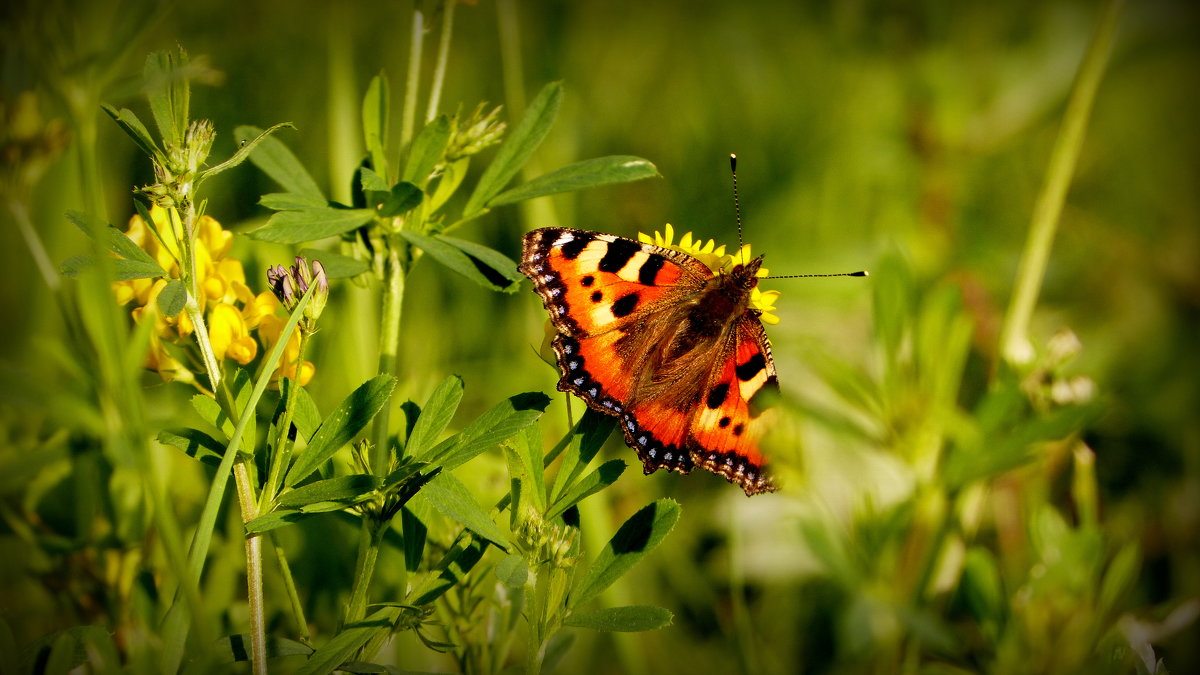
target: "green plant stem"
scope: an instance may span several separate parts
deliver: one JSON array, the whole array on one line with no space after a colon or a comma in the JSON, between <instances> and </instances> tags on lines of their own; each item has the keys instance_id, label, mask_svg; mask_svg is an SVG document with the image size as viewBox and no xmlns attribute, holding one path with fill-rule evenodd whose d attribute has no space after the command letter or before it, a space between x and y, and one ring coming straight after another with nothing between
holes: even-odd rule
<instances>
[{"instance_id":1,"label":"green plant stem","mask_svg":"<svg viewBox=\"0 0 1200 675\"><path fill-rule=\"evenodd\" d=\"M362 620L366 616L367 592L372 580L380 546L387 527L387 523L380 523L368 516L364 516L360 531L360 542L353 585L350 600L347 606L345 622L342 626L350 626Z\"/></svg>"},{"instance_id":2,"label":"green plant stem","mask_svg":"<svg viewBox=\"0 0 1200 675\"><path fill-rule=\"evenodd\" d=\"M1028 362L1034 356L1028 333L1032 315L1044 277L1063 204L1082 146L1092 106L1111 50L1122 0L1108 0L1104 6L1073 87L1063 121L1050 156L1045 180L1035 206L1024 250L1019 264L1014 292L1006 314L1000 337L1001 354L1009 364L1020 365Z\"/></svg>"},{"instance_id":3,"label":"green plant stem","mask_svg":"<svg viewBox=\"0 0 1200 675\"><path fill-rule=\"evenodd\" d=\"M411 34L409 61L406 82L404 105L402 117L400 148L407 149L414 135L420 72L422 57L424 34L424 16L419 8L414 10Z\"/></svg>"},{"instance_id":4,"label":"green plant stem","mask_svg":"<svg viewBox=\"0 0 1200 675\"><path fill-rule=\"evenodd\" d=\"M249 418L270 380L270 373L281 358L288 340L317 286L313 285L297 304L280 334L279 339L263 363L261 373L241 415L237 417L237 422L215 474L189 549L186 569L183 574L182 584L192 584L198 587L228 480L233 468ZM182 661L184 645L189 628L188 616L177 609L179 600L177 596L164 621L163 632L163 650L159 663L161 673L177 672ZM226 401L224 410L231 410Z\"/></svg>"},{"instance_id":5,"label":"green plant stem","mask_svg":"<svg viewBox=\"0 0 1200 675\"><path fill-rule=\"evenodd\" d=\"M402 307L405 286L406 269L402 257L400 237L391 237L385 266L381 318L378 373L395 375L397 369ZM390 457L389 437L390 406L384 406L376 416L372 435L374 442L371 452L371 469L376 476L386 476Z\"/></svg>"},{"instance_id":6,"label":"green plant stem","mask_svg":"<svg viewBox=\"0 0 1200 675\"><path fill-rule=\"evenodd\" d=\"M245 539L246 568L251 644L251 657L252 669L255 675L267 675L267 659L262 581L262 557L261 534L248 534ZM240 461L235 464L233 472L244 524L257 517L258 509L246 462Z\"/></svg>"},{"instance_id":7,"label":"green plant stem","mask_svg":"<svg viewBox=\"0 0 1200 675\"><path fill-rule=\"evenodd\" d=\"M177 209L171 209L172 221L178 218L182 221L182 237L177 238L181 243L180 249L182 256L181 274L187 290L185 310L194 327L193 334L201 353L212 391L216 392L221 382L220 366L213 350L199 302L199 283L196 266L195 243L195 228L197 215L191 198L186 196L181 199L183 203L183 213L179 214Z\"/></svg>"},{"instance_id":8,"label":"green plant stem","mask_svg":"<svg viewBox=\"0 0 1200 675\"><path fill-rule=\"evenodd\" d=\"M269 539L279 565L281 574L288 597L300 641L311 645L311 636L301 600L286 555L286 551L279 545L274 532L269 534Z\"/></svg>"},{"instance_id":9,"label":"green plant stem","mask_svg":"<svg viewBox=\"0 0 1200 675\"><path fill-rule=\"evenodd\" d=\"M456 0L446 0L445 4L436 62L432 80L426 116L426 122L432 121L437 115L448 62Z\"/></svg>"}]
</instances>

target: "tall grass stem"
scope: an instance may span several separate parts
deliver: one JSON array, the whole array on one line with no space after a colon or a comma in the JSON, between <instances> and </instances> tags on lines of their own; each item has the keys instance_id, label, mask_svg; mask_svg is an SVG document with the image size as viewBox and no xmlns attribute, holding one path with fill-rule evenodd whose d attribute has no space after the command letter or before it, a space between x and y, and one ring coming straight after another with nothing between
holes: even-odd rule
<instances>
[{"instance_id":1,"label":"tall grass stem","mask_svg":"<svg viewBox=\"0 0 1200 675\"><path fill-rule=\"evenodd\" d=\"M1014 291L1001 329L1000 346L1002 356L1009 364L1018 366L1029 362L1034 357L1029 335L1030 323L1047 267L1057 227L1065 199L1083 143L1091 111L1113 44L1119 13L1123 0L1108 0L1102 10L1073 87L1062 124L1050 155L1046 177L1035 205L1024 249L1019 264Z\"/></svg>"}]
</instances>

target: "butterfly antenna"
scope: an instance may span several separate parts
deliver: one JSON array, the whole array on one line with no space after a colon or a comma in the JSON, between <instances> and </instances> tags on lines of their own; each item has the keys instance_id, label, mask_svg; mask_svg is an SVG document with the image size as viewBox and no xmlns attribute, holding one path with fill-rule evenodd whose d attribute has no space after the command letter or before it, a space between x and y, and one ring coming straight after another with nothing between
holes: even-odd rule
<instances>
[{"instance_id":1,"label":"butterfly antenna","mask_svg":"<svg viewBox=\"0 0 1200 675\"><path fill-rule=\"evenodd\" d=\"M810 274L788 275L762 277L762 279L777 279L800 278L829 277L870 277L869 272L864 270L850 273L824 274Z\"/></svg>"},{"instance_id":2,"label":"butterfly antenna","mask_svg":"<svg viewBox=\"0 0 1200 675\"><path fill-rule=\"evenodd\" d=\"M744 245L742 227L742 221L740 211L740 206L738 196L736 170L736 165L737 161L736 154L730 153L730 162L732 181L734 205L739 239L739 251L741 251Z\"/></svg>"}]
</instances>

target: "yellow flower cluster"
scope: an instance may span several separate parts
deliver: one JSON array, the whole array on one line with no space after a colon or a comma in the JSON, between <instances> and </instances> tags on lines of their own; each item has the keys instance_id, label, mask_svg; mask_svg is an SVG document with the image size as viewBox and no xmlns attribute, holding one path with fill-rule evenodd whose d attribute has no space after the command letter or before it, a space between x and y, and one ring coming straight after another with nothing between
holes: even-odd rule
<instances>
[{"instance_id":1,"label":"yellow flower cluster","mask_svg":"<svg viewBox=\"0 0 1200 675\"><path fill-rule=\"evenodd\" d=\"M673 243L674 235L673 225L667 223L662 234L655 230L653 237L640 232L638 237L641 242L686 253L706 264L716 274L727 272L737 265L744 265L753 259L750 244L745 244L735 254L727 254L725 245L717 246L714 240L710 239L706 242L694 238L691 232L683 233L678 243ZM773 314L780 292L775 290L761 291L757 286L751 290L750 307L760 312L760 320L764 323L773 325L778 324L780 320L777 315ZM770 275L766 267L760 267L755 276L762 278Z\"/></svg>"},{"instance_id":2,"label":"yellow flower cluster","mask_svg":"<svg viewBox=\"0 0 1200 675\"><path fill-rule=\"evenodd\" d=\"M258 354L259 340L267 351L276 343L287 319L275 315L280 304L272 292L253 293L247 285L241 261L228 256L234 236L210 216L202 216L197 221L194 251L199 304L204 314L211 345L218 361L229 358L242 365L250 363ZM114 283L114 292L119 305L134 305L131 316L139 322L150 317L154 322L147 368L156 370L165 381L195 382L195 374L175 356L185 351L174 345L194 344L187 340L195 329L186 311L169 318L158 312L157 297L169 281L165 278L143 278ZM126 235L167 270L170 279L180 279L180 243L183 227L174 212L155 206L149 212L155 228L149 228L140 215L132 216ZM293 332L273 379L285 376L305 385L314 373L313 363L305 361L297 370L296 360L299 354L299 332ZM257 330L258 341L250 334Z\"/></svg>"}]
</instances>

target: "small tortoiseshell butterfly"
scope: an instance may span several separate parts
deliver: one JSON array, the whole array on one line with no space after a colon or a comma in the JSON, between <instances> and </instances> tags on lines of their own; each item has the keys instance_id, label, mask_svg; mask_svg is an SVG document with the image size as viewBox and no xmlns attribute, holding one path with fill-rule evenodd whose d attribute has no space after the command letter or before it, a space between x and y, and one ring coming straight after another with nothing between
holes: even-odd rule
<instances>
[{"instance_id":1,"label":"small tortoiseshell butterfly","mask_svg":"<svg viewBox=\"0 0 1200 675\"><path fill-rule=\"evenodd\" d=\"M619 417L626 443L638 453L647 475L661 468L686 474L698 465L742 487L748 496L776 490L758 444L764 425L762 401L766 392L778 389L771 349L760 318L763 311L752 306L763 256L751 259L740 250L731 267L714 269L696 256L677 250L602 233L548 226L525 234L520 271L532 280L557 331L553 346L562 375L557 388L580 396L593 410Z\"/></svg>"}]
</instances>

